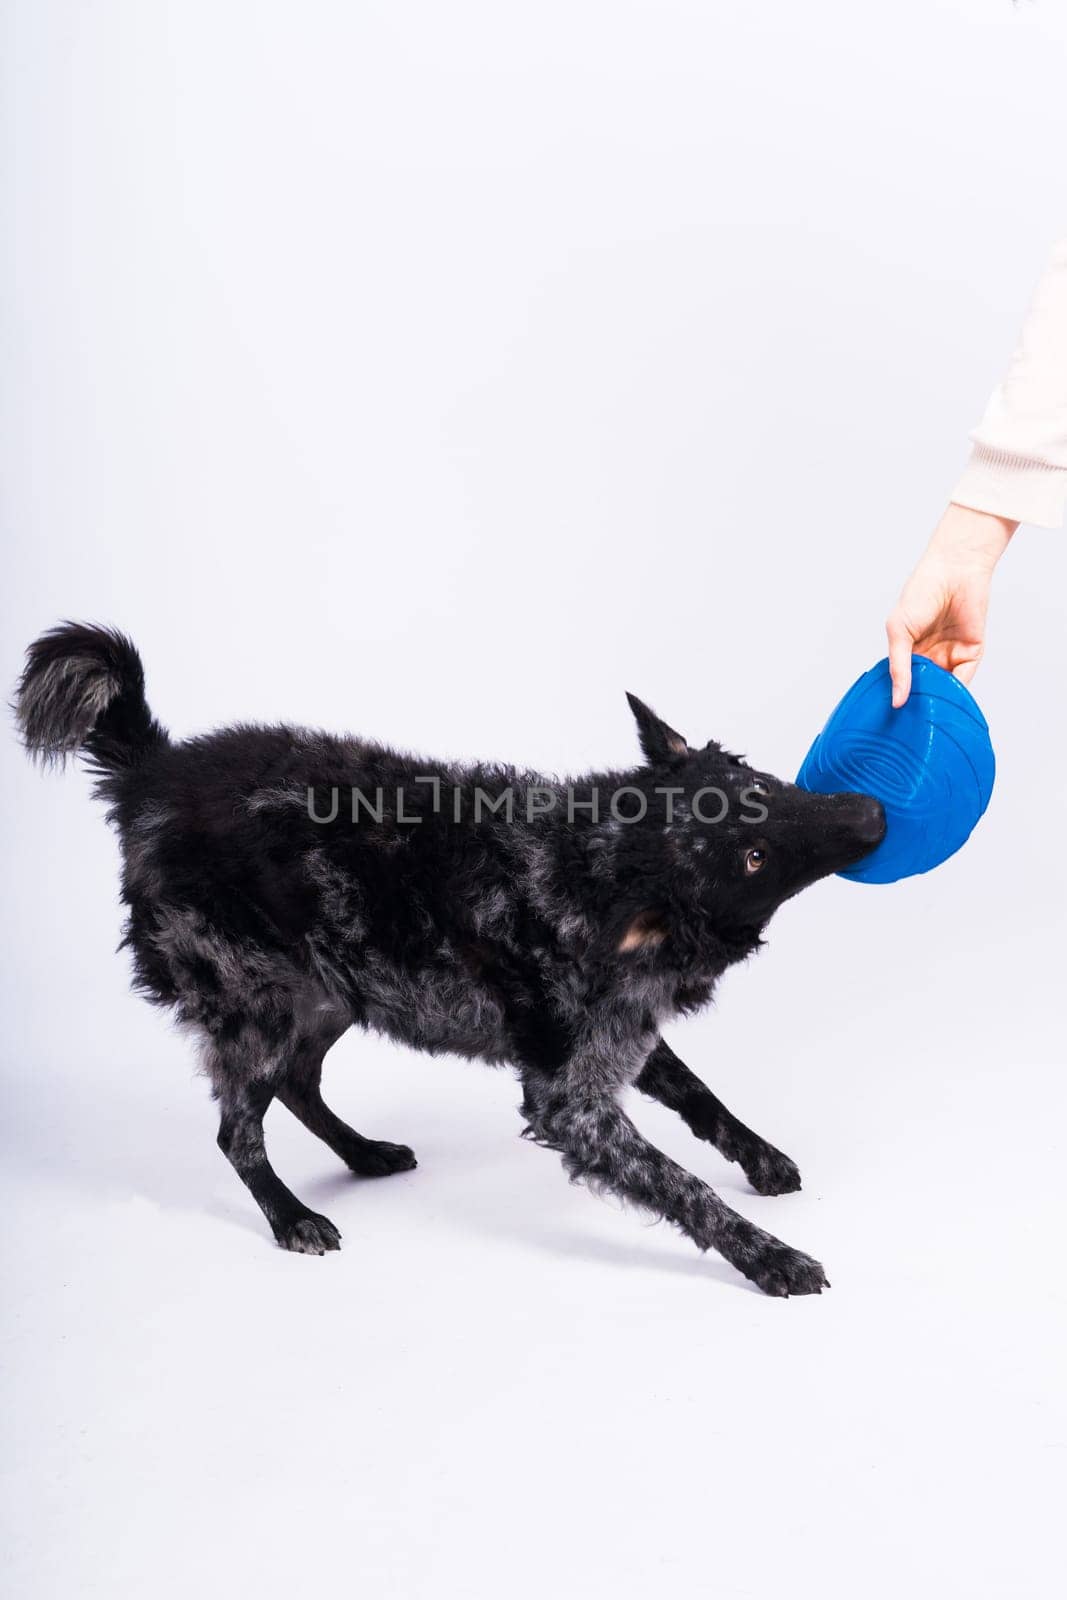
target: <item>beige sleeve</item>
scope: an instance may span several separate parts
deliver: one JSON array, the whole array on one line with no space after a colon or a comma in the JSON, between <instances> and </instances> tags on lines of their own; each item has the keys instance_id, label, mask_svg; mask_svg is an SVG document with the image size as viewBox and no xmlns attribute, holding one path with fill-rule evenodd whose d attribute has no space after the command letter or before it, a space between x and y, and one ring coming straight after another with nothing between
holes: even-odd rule
<instances>
[{"instance_id":1,"label":"beige sleeve","mask_svg":"<svg viewBox=\"0 0 1067 1600\"><path fill-rule=\"evenodd\" d=\"M981 421L972 433L972 458L950 497L956 503L1018 521L1051 527L1061 525L1067 500L1067 238L1059 241L1031 302L1019 342L1003 380L991 396Z\"/></svg>"}]
</instances>

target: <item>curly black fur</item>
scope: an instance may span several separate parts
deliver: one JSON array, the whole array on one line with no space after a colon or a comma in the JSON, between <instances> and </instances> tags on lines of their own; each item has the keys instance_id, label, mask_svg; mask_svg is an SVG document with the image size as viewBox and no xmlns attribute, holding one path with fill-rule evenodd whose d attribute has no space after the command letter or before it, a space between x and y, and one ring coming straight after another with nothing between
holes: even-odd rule
<instances>
[{"instance_id":1,"label":"curly black fur","mask_svg":"<svg viewBox=\"0 0 1067 1600\"><path fill-rule=\"evenodd\" d=\"M263 1113L276 1097L358 1174L376 1177L416 1165L408 1147L363 1139L324 1105L319 1084L324 1053L354 1022L418 1047L513 1065L522 1079L528 1131L560 1152L570 1173L675 1222L703 1249L714 1247L770 1294L817 1292L826 1282L821 1266L732 1213L712 1190L652 1147L618 1105L628 1083L679 1111L693 1131L739 1163L761 1194L799 1188L796 1165L737 1121L659 1038L663 1023L706 1002L721 972L759 947L762 929L783 899L865 855L885 832L880 805L864 795L812 796L754 769L713 742L698 750L631 696L645 764L565 782L508 767L426 762L367 741L282 726L241 726L175 744L148 711L141 662L130 640L109 629L65 623L34 643L17 690L16 713L27 749L48 761L83 752L123 845L127 935L138 987L194 1033L221 1106L220 1144L285 1247L315 1254L339 1247L337 1228L302 1205L270 1167L263 1142Z\"/></svg>"}]
</instances>

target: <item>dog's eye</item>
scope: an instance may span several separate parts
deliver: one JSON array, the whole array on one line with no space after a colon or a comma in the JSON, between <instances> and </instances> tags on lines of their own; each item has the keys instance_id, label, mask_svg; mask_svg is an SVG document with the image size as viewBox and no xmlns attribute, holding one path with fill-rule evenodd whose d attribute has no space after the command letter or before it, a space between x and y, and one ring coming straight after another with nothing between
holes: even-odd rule
<instances>
[{"instance_id":1,"label":"dog's eye","mask_svg":"<svg viewBox=\"0 0 1067 1600\"><path fill-rule=\"evenodd\" d=\"M760 871L767 861L767 853L764 849L756 847L746 851L744 857L744 870L747 876L753 875Z\"/></svg>"},{"instance_id":2,"label":"dog's eye","mask_svg":"<svg viewBox=\"0 0 1067 1600\"><path fill-rule=\"evenodd\" d=\"M749 790L756 793L766 795L770 795L770 789L766 782L760 778L754 778L748 785Z\"/></svg>"}]
</instances>

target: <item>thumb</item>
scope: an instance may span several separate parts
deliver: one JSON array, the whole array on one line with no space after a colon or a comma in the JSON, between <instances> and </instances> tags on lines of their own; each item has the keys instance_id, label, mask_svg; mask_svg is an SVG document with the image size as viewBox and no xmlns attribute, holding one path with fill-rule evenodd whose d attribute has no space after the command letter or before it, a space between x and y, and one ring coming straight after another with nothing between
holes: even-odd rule
<instances>
[{"instance_id":1,"label":"thumb","mask_svg":"<svg viewBox=\"0 0 1067 1600\"><path fill-rule=\"evenodd\" d=\"M894 708L901 708L909 697L911 685L911 661L913 642L912 634L898 614L894 613L888 620L886 627L889 650L889 660L892 683L892 704Z\"/></svg>"}]
</instances>

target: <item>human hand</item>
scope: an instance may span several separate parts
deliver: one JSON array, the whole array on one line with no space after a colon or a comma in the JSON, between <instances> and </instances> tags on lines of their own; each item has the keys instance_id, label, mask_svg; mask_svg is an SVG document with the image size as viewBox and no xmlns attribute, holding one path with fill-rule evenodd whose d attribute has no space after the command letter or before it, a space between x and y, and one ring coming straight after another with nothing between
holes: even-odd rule
<instances>
[{"instance_id":1,"label":"human hand","mask_svg":"<svg viewBox=\"0 0 1067 1600\"><path fill-rule=\"evenodd\" d=\"M951 503L943 515L920 562L908 580L886 624L893 691L892 704L896 709L906 702L911 688L911 657L914 652L927 657L968 684L975 674L984 650L986 619L993 571L1018 524L1003 518Z\"/></svg>"}]
</instances>

